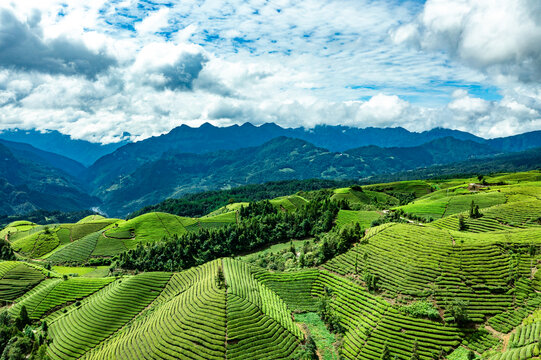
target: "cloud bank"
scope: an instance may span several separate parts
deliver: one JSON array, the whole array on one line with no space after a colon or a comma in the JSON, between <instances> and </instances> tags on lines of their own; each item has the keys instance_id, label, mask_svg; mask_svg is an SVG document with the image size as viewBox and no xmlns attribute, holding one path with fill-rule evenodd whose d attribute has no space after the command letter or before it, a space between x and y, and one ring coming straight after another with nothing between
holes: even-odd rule
<instances>
[{"instance_id":1,"label":"cloud bank","mask_svg":"<svg viewBox=\"0 0 541 360\"><path fill-rule=\"evenodd\" d=\"M23 128L54 129L78 138L107 143L117 141L126 130L136 140L164 133L181 124L197 126L207 121L220 126L249 121L255 124L274 122L287 127L312 127L319 124L339 124L358 127L377 126L401 126L417 132L439 126L468 131L484 137L496 137L541 129L541 6L536 0L439 0L395 2L309 0L301 2L224 1L181 2L97 1L30 1L0 5L0 128Z\"/></svg>"}]
</instances>

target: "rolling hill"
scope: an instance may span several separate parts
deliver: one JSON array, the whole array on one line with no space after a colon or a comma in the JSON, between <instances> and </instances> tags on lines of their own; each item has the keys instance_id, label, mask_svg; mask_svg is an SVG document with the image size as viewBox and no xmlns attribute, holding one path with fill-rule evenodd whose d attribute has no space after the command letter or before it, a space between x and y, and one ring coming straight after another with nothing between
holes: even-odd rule
<instances>
[{"instance_id":1,"label":"rolling hill","mask_svg":"<svg viewBox=\"0 0 541 360\"><path fill-rule=\"evenodd\" d=\"M0 296L8 316L19 321L25 308L35 347L54 359L161 359L165 358L208 359L310 359L319 354L328 358L380 360L383 354L398 359L448 359L527 360L539 358L541 272L537 272L541 259L541 172L533 171L478 177L407 181L315 190L255 203L233 203L197 220L163 213L148 213L127 221L91 215L76 223L45 227L28 222L14 222L0 232L0 237L7 237L21 260L0 262ZM245 229L262 229L253 239L270 237L287 222L293 221L284 230L302 229L310 218L307 231L313 236L300 239L289 237L284 241L223 257L226 244L242 243ZM211 250L212 256L197 267L176 261L189 246L188 257L202 258ZM140 271L138 260L151 255L156 271ZM207 250L196 247L213 239L218 241ZM334 214L329 229L320 226L330 214ZM475 218L471 213L472 202L481 208ZM279 219L283 222L266 229L267 223ZM341 248L341 239L353 239L350 244ZM98 261L110 264L104 270L96 265ZM17 326L14 319L0 326ZM125 244L123 249L112 246L116 241ZM208 222L216 224L223 221L222 226L202 226ZM47 244L60 243L53 251ZM49 339L39 346L40 337ZM34 260L49 250L39 261Z\"/></svg>"}]
</instances>

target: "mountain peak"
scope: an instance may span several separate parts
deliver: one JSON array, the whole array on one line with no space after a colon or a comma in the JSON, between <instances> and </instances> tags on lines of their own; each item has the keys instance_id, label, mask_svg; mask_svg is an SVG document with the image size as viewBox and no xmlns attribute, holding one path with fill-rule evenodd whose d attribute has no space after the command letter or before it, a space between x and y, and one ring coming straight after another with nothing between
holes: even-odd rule
<instances>
[{"instance_id":1,"label":"mountain peak","mask_svg":"<svg viewBox=\"0 0 541 360\"><path fill-rule=\"evenodd\" d=\"M202 129L207 129L216 128L215 126L208 122L204 122L206 123L201 124L199 128Z\"/></svg>"}]
</instances>

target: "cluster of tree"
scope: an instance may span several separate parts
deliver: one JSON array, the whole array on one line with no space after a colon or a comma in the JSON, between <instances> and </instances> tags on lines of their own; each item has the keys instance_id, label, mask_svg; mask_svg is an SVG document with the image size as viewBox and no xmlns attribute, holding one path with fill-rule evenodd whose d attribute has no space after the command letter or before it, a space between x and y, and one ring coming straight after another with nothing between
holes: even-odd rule
<instances>
[{"instance_id":1,"label":"cluster of tree","mask_svg":"<svg viewBox=\"0 0 541 360\"><path fill-rule=\"evenodd\" d=\"M269 200L265 200L257 202L250 202L248 206L242 206L240 210L239 209L239 214L243 219L258 216L264 216L278 213L277 209L271 204Z\"/></svg>"},{"instance_id":2,"label":"cluster of tree","mask_svg":"<svg viewBox=\"0 0 541 360\"><path fill-rule=\"evenodd\" d=\"M353 244L361 239L364 233L358 222L355 226L345 228L341 230L334 228L329 232L322 235L318 235L312 240L304 240L302 247L296 248L292 241L290 247L276 252L267 252L247 260L249 262L255 265L269 270L280 271L318 266L331 258L348 250Z\"/></svg>"},{"instance_id":3,"label":"cluster of tree","mask_svg":"<svg viewBox=\"0 0 541 360\"><path fill-rule=\"evenodd\" d=\"M445 311L450 314L453 318L454 322L459 325L465 325L469 320L469 316L467 312L467 308L469 304L468 302L459 298L454 298L454 299L446 301L447 305Z\"/></svg>"},{"instance_id":4,"label":"cluster of tree","mask_svg":"<svg viewBox=\"0 0 541 360\"><path fill-rule=\"evenodd\" d=\"M355 225L351 227L347 227L341 230L336 230L320 236L321 242L320 252L321 254L321 263L326 261L337 255L345 252L351 248L355 242L359 241L364 236L364 230L361 228L359 223L355 223Z\"/></svg>"},{"instance_id":5,"label":"cluster of tree","mask_svg":"<svg viewBox=\"0 0 541 360\"><path fill-rule=\"evenodd\" d=\"M339 314L333 309L331 305L332 297L332 290L325 286L323 295L319 301L318 313L323 322L327 325L329 331L339 334L344 334L345 330L341 323L341 318Z\"/></svg>"},{"instance_id":6,"label":"cluster of tree","mask_svg":"<svg viewBox=\"0 0 541 360\"><path fill-rule=\"evenodd\" d=\"M213 191L208 191L194 194L190 194L177 199L168 199L160 203L145 207L129 215L128 219L150 212L156 211L169 213L181 216L196 217L205 215L232 202L254 202L288 195L302 191L313 191L328 188L347 186L353 182L349 180L345 181L317 179L311 179L307 180L298 180L276 181L259 184L247 185L234 188L229 190Z\"/></svg>"},{"instance_id":7,"label":"cluster of tree","mask_svg":"<svg viewBox=\"0 0 541 360\"><path fill-rule=\"evenodd\" d=\"M46 349L48 338L48 328L45 321L40 324L32 325L25 306L21 306L20 314L17 318L13 319L8 315L7 311L0 312L0 360L21 360L25 359L34 360L44 360L49 359L46 353Z\"/></svg>"},{"instance_id":8,"label":"cluster of tree","mask_svg":"<svg viewBox=\"0 0 541 360\"><path fill-rule=\"evenodd\" d=\"M292 359L301 360L318 360L319 358L317 351L318 350L315 342L312 336L308 333L305 343L301 345L297 351L293 354ZM305 331L309 331L306 328Z\"/></svg>"},{"instance_id":9,"label":"cluster of tree","mask_svg":"<svg viewBox=\"0 0 541 360\"><path fill-rule=\"evenodd\" d=\"M37 224L45 225L47 224L70 223L74 223L87 216L97 214L96 212L89 210L85 210L70 212L37 210L23 215L0 215L0 228L5 226L14 221L25 220L33 222Z\"/></svg>"},{"instance_id":10,"label":"cluster of tree","mask_svg":"<svg viewBox=\"0 0 541 360\"><path fill-rule=\"evenodd\" d=\"M397 192L389 191L391 192L387 192L387 194L392 196L399 200L399 205L405 205L415 200L416 198L415 193L411 192L405 193L401 192Z\"/></svg>"},{"instance_id":11,"label":"cluster of tree","mask_svg":"<svg viewBox=\"0 0 541 360\"><path fill-rule=\"evenodd\" d=\"M440 320L441 318L438 309L436 309L432 303L428 301L416 301L408 305L404 305L398 306L399 310L412 316L418 318L428 318L434 320Z\"/></svg>"},{"instance_id":12,"label":"cluster of tree","mask_svg":"<svg viewBox=\"0 0 541 360\"><path fill-rule=\"evenodd\" d=\"M363 274L363 280L368 291L372 293L377 292L379 289L379 283L378 285L379 278L378 276L366 270Z\"/></svg>"},{"instance_id":13,"label":"cluster of tree","mask_svg":"<svg viewBox=\"0 0 541 360\"><path fill-rule=\"evenodd\" d=\"M219 267L217 273L215 276L215 280L216 286L220 289L226 289L227 287L225 280L225 278L222 267L220 265Z\"/></svg>"},{"instance_id":14,"label":"cluster of tree","mask_svg":"<svg viewBox=\"0 0 541 360\"><path fill-rule=\"evenodd\" d=\"M415 221L425 221L424 218L416 216L412 214L405 213L402 209L396 209L398 210L388 212L382 217L373 221L371 224L372 227L378 226L383 224L392 222L397 223L404 223L408 222L408 219Z\"/></svg>"},{"instance_id":15,"label":"cluster of tree","mask_svg":"<svg viewBox=\"0 0 541 360\"><path fill-rule=\"evenodd\" d=\"M479 205L476 205L472 199L471 205L470 203L469 217L473 219L476 219L482 217L482 215L479 211Z\"/></svg>"},{"instance_id":16,"label":"cluster of tree","mask_svg":"<svg viewBox=\"0 0 541 360\"><path fill-rule=\"evenodd\" d=\"M16 258L14 253L11 247L9 242L8 242L4 239L0 239L0 260L15 260Z\"/></svg>"},{"instance_id":17,"label":"cluster of tree","mask_svg":"<svg viewBox=\"0 0 541 360\"><path fill-rule=\"evenodd\" d=\"M301 239L318 235L331 230L339 210L339 204L328 199L325 194L321 194L309 202L303 208L292 213L271 211L266 204L257 205L256 216L242 217L239 223L216 229L203 229L197 232L189 233L146 246L140 245L137 248L121 254L114 258L116 266L124 269L144 271L174 271L196 266L220 257L237 255L262 248L275 243L284 243L291 239ZM329 244L325 248L325 258L332 256L332 250L327 249ZM350 244L355 240L348 237Z\"/></svg>"}]
</instances>

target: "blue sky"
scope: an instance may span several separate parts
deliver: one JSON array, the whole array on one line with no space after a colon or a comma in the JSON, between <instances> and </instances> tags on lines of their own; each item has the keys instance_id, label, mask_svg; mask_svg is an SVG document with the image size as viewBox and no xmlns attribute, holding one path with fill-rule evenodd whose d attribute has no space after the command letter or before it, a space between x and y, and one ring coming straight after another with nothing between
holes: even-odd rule
<instances>
[{"instance_id":1,"label":"blue sky","mask_svg":"<svg viewBox=\"0 0 541 360\"><path fill-rule=\"evenodd\" d=\"M249 121L255 124L273 122L289 127L337 124L360 127L375 126L401 126L416 132L440 126L468 131L484 137L503 136L541 128L541 48L541 10L534 0L477 0L379 1L359 0L147 1L135 0L57 1L29 0L0 5L0 128L16 127L58 130L77 138L105 142L117 141L128 130L135 140L166 132L181 124L197 126L207 121L220 126Z\"/></svg>"}]
</instances>

